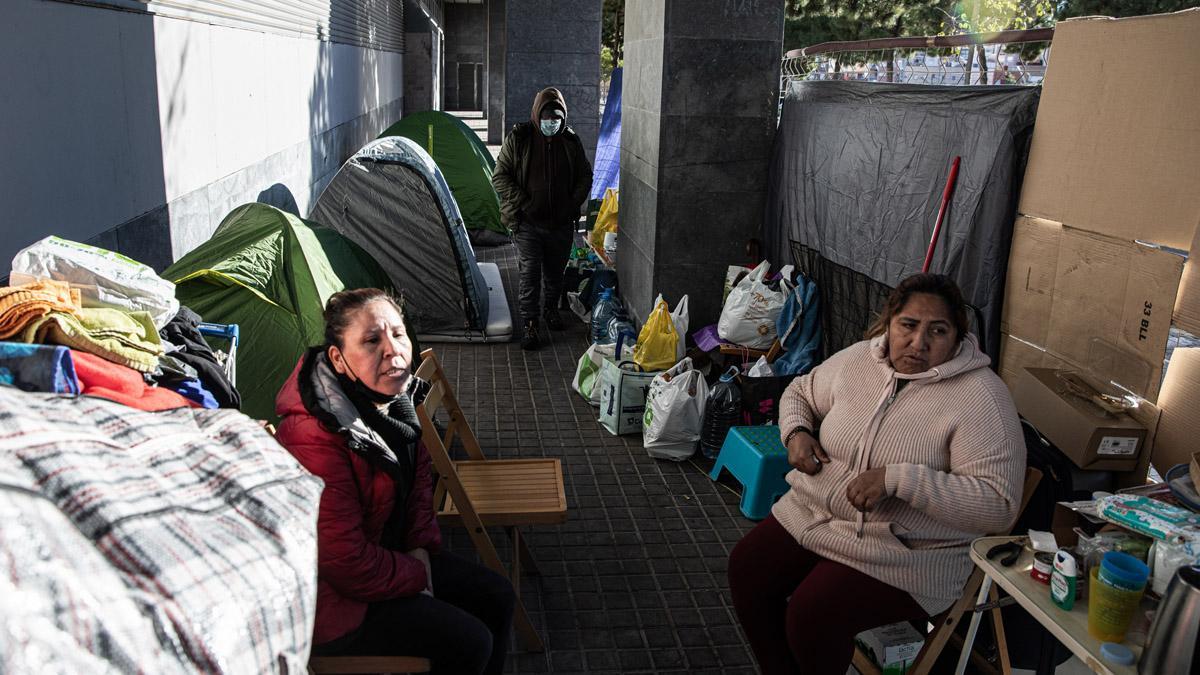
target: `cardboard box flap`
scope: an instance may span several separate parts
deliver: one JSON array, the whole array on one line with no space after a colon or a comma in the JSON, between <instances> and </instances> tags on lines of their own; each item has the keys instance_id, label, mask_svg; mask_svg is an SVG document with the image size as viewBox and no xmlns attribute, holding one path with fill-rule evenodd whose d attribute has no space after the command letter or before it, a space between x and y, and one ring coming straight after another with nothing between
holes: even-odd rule
<instances>
[{"instance_id":1,"label":"cardboard box flap","mask_svg":"<svg viewBox=\"0 0 1200 675\"><path fill-rule=\"evenodd\" d=\"M1158 428L1152 462L1159 473L1164 473L1176 464L1188 462L1192 454L1200 449L1200 348L1176 348L1173 353L1164 382L1160 399L1161 417Z\"/></svg>"},{"instance_id":2,"label":"cardboard box flap","mask_svg":"<svg viewBox=\"0 0 1200 675\"><path fill-rule=\"evenodd\" d=\"M1173 310L1183 266L1183 257L1161 249L1088 232L1043 219L1020 216L1016 222L1008 272L1002 330L1013 337L1033 345L1102 380L1116 382L1150 401L1156 400ZM1058 365L1044 362L1023 365Z\"/></svg>"},{"instance_id":3,"label":"cardboard box flap","mask_svg":"<svg viewBox=\"0 0 1200 675\"><path fill-rule=\"evenodd\" d=\"M1095 18L1057 23L1018 211L1130 241L1141 240L1185 250L1190 246L1200 215L1200 190L1196 190L1196 169L1200 164L1200 88L1185 83L1200 70L1200 9L1169 14L1121 19Z\"/></svg>"},{"instance_id":4,"label":"cardboard box flap","mask_svg":"<svg viewBox=\"0 0 1200 675\"><path fill-rule=\"evenodd\" d=\"M1185 266L1174 311L1174 322L1177 327L1194 335L1200 336L1200 225L1195 232L1188 259Z\"/></svg>"}]
</instances>

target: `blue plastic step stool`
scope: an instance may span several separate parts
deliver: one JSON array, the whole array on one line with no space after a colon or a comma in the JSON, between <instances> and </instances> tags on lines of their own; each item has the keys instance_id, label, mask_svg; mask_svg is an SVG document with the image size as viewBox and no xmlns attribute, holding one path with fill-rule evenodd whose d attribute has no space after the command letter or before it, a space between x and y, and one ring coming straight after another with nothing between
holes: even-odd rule
<instances>
[{"instance_id":1,"label":"blue plastic step stool","mask_svg":"<svg viewBox=\"0 0 1200 675\"><path fill-rule=\"evenodd\" d=\"M766 517L775 501L790 489L784 477L793 468L788 464L786 447L782 444L778 425L762 426L738 426L729 430L709 477L714 481L718 479L723 468L729 471L744 487L740 510L750 520L760 520Z\"/></svg>"}]
</instances>

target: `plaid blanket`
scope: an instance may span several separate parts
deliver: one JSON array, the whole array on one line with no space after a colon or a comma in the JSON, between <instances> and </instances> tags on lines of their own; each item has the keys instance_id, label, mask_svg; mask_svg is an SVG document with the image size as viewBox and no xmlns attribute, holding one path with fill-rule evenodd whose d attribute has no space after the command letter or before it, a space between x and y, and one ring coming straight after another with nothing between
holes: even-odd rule
<instances>
[{"instance_id":1,"label":"plaid blanket","mask_svg":"<svg viewBox=\"0 0 1200 675\"><path fill-rule=\"evenodd\" d=\"M310 475L253 420L234 410L182 409L159 413L145 413L101 399L28 393L0 386L0 672L304 673L314 621L316 569L315 525L322 482Z\"/></svg>"}]
</instances>

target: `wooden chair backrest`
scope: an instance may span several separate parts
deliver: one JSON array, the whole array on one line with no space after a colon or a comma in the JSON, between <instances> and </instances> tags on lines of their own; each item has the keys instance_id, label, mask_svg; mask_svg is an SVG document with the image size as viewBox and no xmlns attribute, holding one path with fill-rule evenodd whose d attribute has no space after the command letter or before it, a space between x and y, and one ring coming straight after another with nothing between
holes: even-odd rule
<instances>
[{"instance_id":1,"label":"wooden chair backrest","mask_svg":"<svg viewBox=\"0 0 1200 675\"><path fill-rule=\"evenodd\" d=\"M423 402L417 407L418 417L422 425L423 440L437 463L435 448L431 443L440 441L440 446L448 453L455 439L459 439L471 460L486 460L480 445L455 396L438 358L432 349L425 349L421 354L422 362L415 373L417 377L430 383L430 389ZM448 420L444 436L439 437L433 420L440 410L445 410ZM437 470L442 471L443 467L439 465Z\"/></svg>"}]
</instances>

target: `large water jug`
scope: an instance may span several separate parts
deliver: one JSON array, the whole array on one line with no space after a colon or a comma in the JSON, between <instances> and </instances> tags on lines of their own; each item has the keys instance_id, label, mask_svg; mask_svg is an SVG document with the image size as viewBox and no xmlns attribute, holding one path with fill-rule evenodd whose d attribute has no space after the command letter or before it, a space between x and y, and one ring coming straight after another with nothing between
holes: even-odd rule
<instances>
[{"instance_id":1,"label":"large water jug","mask_svg":"<svg viewBox=\"0 0 1200 675\"><path fill-rule=\"evenodd\" d=\"M611 320L619 313L620 307L619 302L614 296L613 288L606 288L592 307L591 326L591 341L596 344L611 344L615 342L616 336L610 336L608 328Z\"/></svg>"},{"instance_id":2,"label":"large water jug","mask_svg":"<svg viewBox=\"0 0 1200 675\"><path fill-rule=\"evenodd\" d=\"M720 377L719 382L710 389L706 401L700 444L702 455L710 460L716 458L730 428L737 424L741 417L741 395L736 380L738 368L734 365Z\"/></svg>"}]
</instances>

